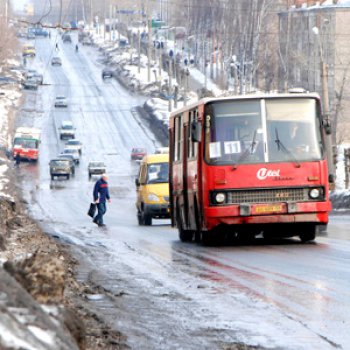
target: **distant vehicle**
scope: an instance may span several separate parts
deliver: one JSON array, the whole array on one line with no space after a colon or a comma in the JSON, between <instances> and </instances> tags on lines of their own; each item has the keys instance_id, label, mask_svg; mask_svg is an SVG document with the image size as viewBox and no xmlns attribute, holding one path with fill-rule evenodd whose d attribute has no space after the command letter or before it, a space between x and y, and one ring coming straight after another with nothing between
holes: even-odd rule
<instances>
[{"instance_id":1,"label":"distant vehicle","mask_svg":"<svg viewBox=\"0 0 350 350\"><path fill-rule=\"evenodd\" d=\"M106 171L106 166L104 162L98 161L90 161L88 165L88 174L90 179L92 176L93 175L101 175L105 173Z\"/></svg>"},{"instance_id":2,"label":"distant vehicle","mask_svg":"<svg viewBox=\"0 0 350 350\"><path fill-rule=\"evenodd\" d=\"M87 37L84 37L81 41L82 45L92 46L91 45L93 44L91 39Z\"/></svg>"},{"instance_id":3,"label":"distant vehicle","mask_svg":"<svg viewBox=\"0 0 350 350\"><path fill-rule=\"evenodd\" d=\"M13 146L12 155L15 156L19 153L20 158L23 159L37 161L39 157L39 149L41 134L40 130L36 128L28 127L20 127L16 129L13 141Z\"/></svg>"},{"instance_id":4,"label":"distant vehicle","mask_svg":"<svg viewBox=\"0 0 350 350\"><path fill-rule=\"evenodd\" d=\"M147 153L146 149L144 148L133 148L131 152L131 160L142 160L143 158Z\"/></svg>"},{"instance_id":5,"label":"distant vehicle","mask_svg":"<svg viewBox=\"0 0 350 350\"><path fill-rule=\"evenodd\" d=\"M156 148L154 153L157 154L169 154L169 147L158 147Z\"/></svg>"},{"instance_id":6,"label":"distant vehicle","mask_svg":"<svg viewBox=\"0 0 350 350\"><path fill-rule=\"evenodd\" d=\"M64 96L56 96L54 106L57 107L68 107L68 102L66 97Z\"/></svg>"},{"instance_id":7,"label":"distant vehicle","mask_svg":"<svg viewBox=\"0 0 350 350\"><path fill-rule=\"evenodd\" d=\"M102 79L111 78L113 77L113 73L114 74L112 69L110 68L104 68L102 71Z\"/></svg>"},{"instance_id":8,"label":"distant vehicle","mask_svg":"<svg viewBox=\"0 0 350 350\"><path fill-rule=\"evenodd\" d=\"M27 78L22 84L24 89L27 90L38 90L38 85L39 85L37 80L33 77L29 78Z\"/></svg>"},{"instance_id":9,"label":"distant vehicle","mask_svg":"<svg viewBox=\"0 0 350 350\"><path fill-rule=\"evenodd\" d=\"M52 57L51 61L51 65L54 66L58 65L59 66L63 65L62 64L62 61L60 57Z\"/></svg>"},{"instance_id":10,"label":"distant vehicle","mask_svg":"<svg viewBox=\"0 0 350 350\"><path fill-rule=\"evenodd\" d=\"M71 160L67 159L57 158L56 159L52 159L49 164L51 180L54 180L55 177L59 177L63 176L67 178L68 180L73 173L72 172Z\"/></svg>"},{"instance_id":11,"label":"distant vehicle","mask_svg":"<svg viewBox=\"0 0 350 350\"><path fill-rule=\"evenodd\" d=\"M48 31L45 30L41 27L36 27L34 28L28 28L28 32L27 37L30 35L31 36L35 36L33 37L39 36L44 37L48 37L49 35Z\"/></svg>"},{"instance_id":12,"label":"distant vehicle","mask_svg":"<svg viewBox=\"0 0 350 350\"><path fill-rule=\"evenodd\" d=\"M61 126L59 130L60 138L61 140L66 139L74 139L75 137L75 129L72 122L70 121L62 121L62 122Z\"/></svg>"},{"instance_id":13,"label":"distant vehicle","mask_svg":"<svg viewBox=\"0 0 350 350\"><path fill-rule=\"evenodd\" d=\"M78 150L74 149L65 148L61 154L61 155L64 154L70 154L74 156L74 160L76 164L79 164L80 160L80 155Z\"/></svg>"},{"instance_id":14,"label":"distant vehicle","mask_svg":"<svg viewBox=\"0 0 350 350\"><path fill-rule=\"evenodd\" d=\"M82 152L82 142L76 139L72 139L68 141L67 141L65 145L65 148L70 149L74 149L78 150L78 151L81 156Z\"/></svg>"},{"instance_id":15,"label":"distant vehicle","mask_svg":"<svg viewBox=\"0 0 350 350\"><path fill-rule=\"evenodd\" d=\"M75 163L74 156L70 154L61 154L57 156L57 159L62 159L69 160L70 162L71 170L71 174L74 175L75 175Z\"/></svg>"},{"instance_id":16,"label":"distant vehicle","mask_svg":"<svg viewBox=\"0 0 350 350\"><path fill-rule=\"evenodd\" d=\"M35 47L32 45L28 45L28 44L23 47L22 56L24 57L28 56L33 57L35 57L36 53Z\"/></svg>"},{"instance_id":17,"label":"distant vehicle","mask_svg":"<svg viewBox=\"0 0 350 350\"><path fill-rule=\"evenodd\" d=\"M31 69L30 69L26 71L25 75L27 79L32 79L36 80L38 84L42 84L43 82L43 75L35 70Z\"/></svg>"},{"instance_id":18,"label":"distant vehicle","mask_svg":"<svg viewBox=\"0 0 350 350\"><path fill-rule=\"evenodd\" d=\"M35 39L35 35L32 33L28 33L26 36L26 37L28 40L32 40Z\"/></svg>"},{"instance_id":19,"label":"distant vehicle","mask_svg":"<svg viewBox=\"0 0 350 350\"><path fill-rule=\"evenodd\" d=\"M65 43L72 43L72 39L70 35L68 34L64 34L62 37L62 41Z\"/></svg>"},{"instance_id":20,"label":"distant vehicle","mask_svg":"<svg viewBox=\"0 0 350 350\"><path fill-rule=\"evenodd\" d=\"M11 77L4 76L0 76L0 85L6 85L10 84L8 85L17 84L18 82L19 81L15 81L17 80Z\"/></svg>"}]
</instances>

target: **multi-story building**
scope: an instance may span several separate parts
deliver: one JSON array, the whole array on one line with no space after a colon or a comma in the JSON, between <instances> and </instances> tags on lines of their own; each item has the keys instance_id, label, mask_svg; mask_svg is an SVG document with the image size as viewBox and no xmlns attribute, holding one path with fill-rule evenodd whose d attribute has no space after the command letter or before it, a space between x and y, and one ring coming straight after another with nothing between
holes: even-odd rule
<instances>
[{"instance_id":1,"label":"multi-story building","mask_svg":"<svg viewBox=\"0 0 350 350\"><path fill-rule=\"evenodd\" d=\"M284 90L293 87L302 87L309 91L316 91L325 96L322 90L327 89L329 97L329 102L330 117L333 123L337 142L344 140L350 140L350 118L346 115L350 107L350 12L350 1L339 0L335 1L328 0L323 2L319 1L308 1L296 0L291 2L291 7L287 10L279 13L280 25L280 54L281 60L279 76L280 80L280 89Z\"/></svg>"}]
</instances>

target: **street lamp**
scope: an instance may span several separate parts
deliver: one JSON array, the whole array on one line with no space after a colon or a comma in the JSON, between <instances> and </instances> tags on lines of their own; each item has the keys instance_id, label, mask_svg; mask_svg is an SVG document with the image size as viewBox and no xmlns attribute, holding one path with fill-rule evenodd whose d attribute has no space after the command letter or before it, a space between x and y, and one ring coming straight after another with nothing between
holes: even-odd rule
<instances>
[{"instance_id":1,"label":"street lamp","mask_svg":"<svg viewBox=\"0 0 350 350\"><path fill-rule=\"evenodd\" d=\"M320 38L319 28L315 26L311 29L317 38L318 46L319 46L321 78L322 90L323 114L323 122L325 126L326 132L328 129L326 140L326 150L327 154L328 166L329 178L330 182L334 182L335 173L332 150L332 134L330 128L330 114L329 101L328 78L328 65L324 59L324 53L322 44Z\"/></svg>"}]
</instances>

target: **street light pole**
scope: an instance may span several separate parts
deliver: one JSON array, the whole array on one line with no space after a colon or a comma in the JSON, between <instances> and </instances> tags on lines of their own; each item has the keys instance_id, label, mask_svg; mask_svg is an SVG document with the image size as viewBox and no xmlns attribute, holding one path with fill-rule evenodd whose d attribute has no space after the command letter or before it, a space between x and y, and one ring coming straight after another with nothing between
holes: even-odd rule
<instances>
[{"instance_id":1,"label":"street light pole","mask_svg":"<svg viewBox=\"0 0 350 350\"><path fill-rule=\"evenodd\" d=\"M324 60L324 53L322 44L319 35L319 30L317 27L313 27L312 30L316 36L318 41L320 56L320 65L321 77L322 91L323 113L323 123L329 127L330 123L329 93L328 84L328 64ZM332 137L332 133L328 134L328 132L325 139L326 147L326 153L327 157L329 180L334 184L331 186L334 190L335 170L333 156Z\"/></svg>"}]
</instances>

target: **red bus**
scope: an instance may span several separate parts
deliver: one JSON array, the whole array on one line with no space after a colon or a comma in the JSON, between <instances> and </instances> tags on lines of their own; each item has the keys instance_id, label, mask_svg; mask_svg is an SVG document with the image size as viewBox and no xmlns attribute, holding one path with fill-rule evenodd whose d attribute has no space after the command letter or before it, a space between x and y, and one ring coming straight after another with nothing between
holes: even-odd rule
<instances>
[{"instance_id":1,"label":"red bus","mask_svg":"<svg viewBox=\"0 0 350 350\"><path fill-rule=\"evenodd\" d=\"M39 157L39 151L40 139L41 133L39 129L31 127L20 127L16 129L13 141L13 156L19 155L21 159L31 160L33 161L37 161Z\"/></svg>"},{"instance_id":2,"label":"red bus","mask_svg":"<svg viewBox=\"0 0 350 350\"><path fill-rule=\"evenodd\" d=\"M328 173L326 141L331 132L329 125L323 118L321 111L321 103L318 95L309 93L270 94L204 99L172 113L169 125L170 163L169 170L170 201L172 224L178 228L180 241L201 241L205 244L211 244L215 238L231 236L245 238L252 238L262 233L266 237L288 237L299 236L303 242L315 239L318 229L328 223L328 213L331 209L328 193L329 189L329 180L334 177Z\"/></svg>"}]
</instances>

